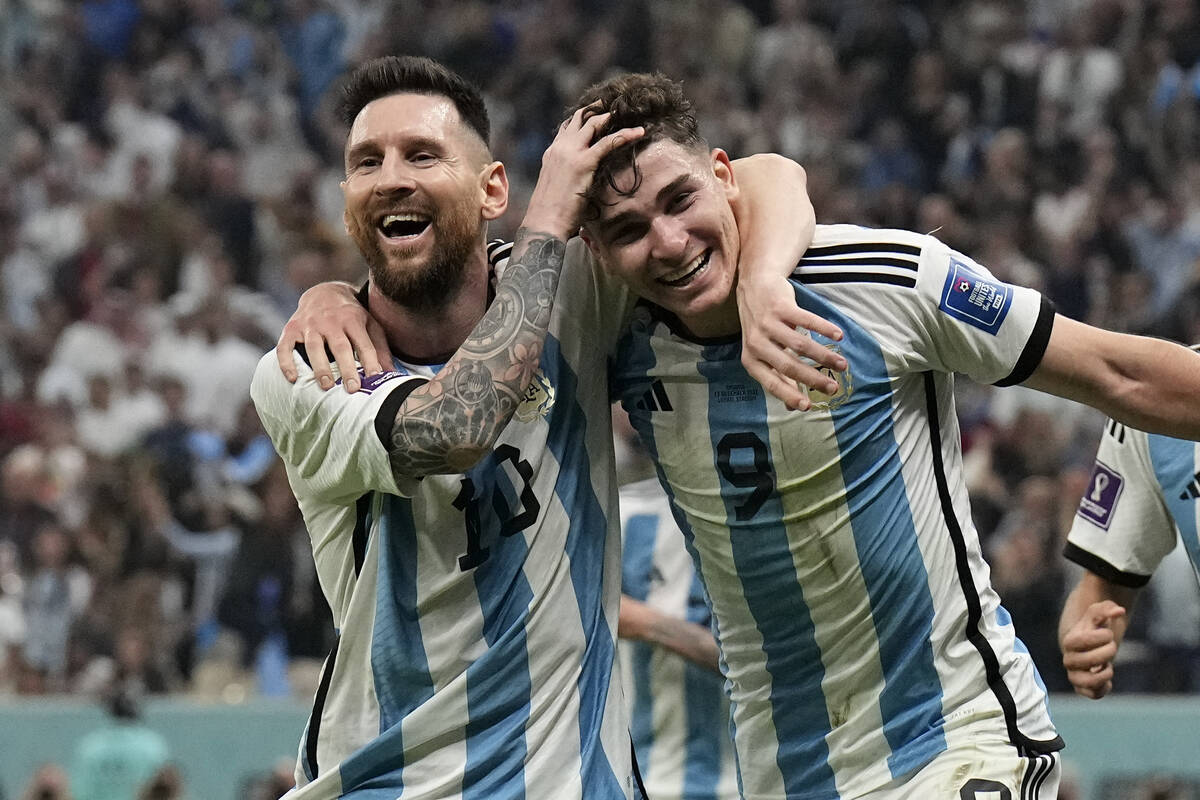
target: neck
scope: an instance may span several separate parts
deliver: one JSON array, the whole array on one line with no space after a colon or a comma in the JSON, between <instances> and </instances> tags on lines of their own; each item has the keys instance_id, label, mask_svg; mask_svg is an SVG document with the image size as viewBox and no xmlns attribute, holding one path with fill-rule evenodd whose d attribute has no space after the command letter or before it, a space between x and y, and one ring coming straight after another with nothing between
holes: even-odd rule
<instances>
[{"instance_id":1,"label":"neck","mask_svg":"<svg viewBox=\"0 0 1200 800\"><path fill-rule=\"evenodd\" d=\"M368 301L371 314L379 321L386 333L389 346L397 356L408 362L436 364L446 362L462 344L486 311L489 291L486 264L471 270L459 290L434 307L419 307L409 306L382 295L374 283L369 284Z\"/></svg>"},{"instance_id":2,"label":"neck","mask_svg":"<svg viewBox=\"0 0 1200 800\"><path fill-rule=\"evenodd\" d=\"M727 337L737 334L742 330L735 297L731 296L728 302L717 308L711 309L701 314L679 317L680 321L692 336L701 339L711 339Z\"/></svg>"}]
</instances>

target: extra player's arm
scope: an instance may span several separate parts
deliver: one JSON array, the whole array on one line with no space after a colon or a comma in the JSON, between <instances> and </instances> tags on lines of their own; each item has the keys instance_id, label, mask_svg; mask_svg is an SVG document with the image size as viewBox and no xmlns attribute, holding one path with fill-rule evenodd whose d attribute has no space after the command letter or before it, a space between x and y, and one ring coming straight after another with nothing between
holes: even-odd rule
<instances>
[{"instance_id":1,"label":"extra player's arm","mask_svg":"<svg viewBox=\"0 0 1200 800\"><path fill-rule=\"evenodd\" d=\"M708 628L689 621L667 615L628 595L622 594L619 616L618 633L620 638L643 642L662 647L702 667L719 674L719 652L715 638Z\"/></svg>"},{"instance_id":2,"label":"extra player's arm","mask_svg":"<svg viewBox=\"0 0 1200 800\"><path fill-rule=\"evenodd\" d=\"M750 375L791 408L807 409L810 400L796 382L832 395L837 389L837 383L809 364L793 357L796 353L831 369L844 370L846 360L814 341L807 333L812 330L830 339L841 340L842 332L833 324L796 305L794 291L787 280L810 245L815 228L815 212L807 193L807 176L801 164L771 153L736 160L733 165L739 191L732 202L741 237L737 297L743 340L742 362Z\"/></svg>"},{"instance_id":3,"label":"extra player's arm","mask_svg":"<svg viewBox=\"0 0 1200 800\"><path fill-rule=\"evenodd\" d=\"M1059 641L1068 678L1078 694L1094 699L1102 698L1111 690L1114 671L1113 663L1131 616L1137 590L1113 583L1087 570L1067 598L1059 623Z\"/></svg>"},{"instance_id":4,"label":"extra player's arm","mask_svg":"<svg viewBox=\"0 0 1200 800\"><path fill-rule=\"evenodd\" d=\"M1106 331L1057 315L1043 358L1024 385L1093 406L1117 420L1145 431L1196 440L1200 436L1200 354L1168 341Z\"/></svg>"}]
</instances>

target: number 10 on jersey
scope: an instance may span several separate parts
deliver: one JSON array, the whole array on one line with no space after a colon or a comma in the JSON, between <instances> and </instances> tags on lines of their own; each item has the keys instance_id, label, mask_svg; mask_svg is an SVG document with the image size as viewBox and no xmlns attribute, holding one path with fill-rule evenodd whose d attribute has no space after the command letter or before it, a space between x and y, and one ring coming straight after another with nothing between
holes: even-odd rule
<instances>
[{"instance_id":1,"label":"number 10 on jersey","mask_svg":"<svg viewBox=\"0 0 1200 800\"><path fill-rule=\"evenodd\" d=\"M464 513L467 538L467 552L458 558L460 571L468 571L482 565L490 556L491 548L483 546L484 529L498 527L500 536L511 537L535 523L540 513L540 504L532 488L533 468L516 447L505 444L496 448L488 459L473 472L476 476L487 475L490 480L478 484L470 475L461 479L461 490L453 502L454 506ZM518 497L518 507L513 510L508 501L508 496ZM512 477L513 471L521 485L519 491ZM507 462L511 467L511 471L504 466ZM508 484L506 492L502 482Z\"/></svg>"}]
</instances>

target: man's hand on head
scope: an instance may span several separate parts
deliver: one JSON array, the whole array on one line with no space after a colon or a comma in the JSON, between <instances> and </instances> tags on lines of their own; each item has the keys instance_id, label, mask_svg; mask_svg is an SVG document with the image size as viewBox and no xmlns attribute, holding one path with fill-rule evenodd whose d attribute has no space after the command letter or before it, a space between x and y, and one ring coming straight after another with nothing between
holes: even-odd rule
<instances>
[{"instance_id":1,"label":"man's hand on head","mask_svg":"<svg viewBox=\"0 0 1200 800\"><path fill-rule=\"evenodd\" d=\"M352 393L360 388L357 365L361 364L364 374L369 376L379 373L392 364L392 355L382 328L357 299L354 287L342 282L329 282L310 287L301 297L297 310L284 326L276 346L276 353L280 368L289 382L296 382L297 373L292 352L298 344L304 346L317 383L324 390L335 385L328 353L332 353L345 390Z\"/></svg>"},{"instance_id":2,"label":"man's hand on head","mask_svg":"<svg viewBox=\"0 0 1200 800\"><path fill-rule=\"evenodd\" d=\"M587 116L588 108L581 108L561 124L553 141L543 155L541 171L530 199L522 228L568 238L578 231L584 208L584 194L590 185L597 166L604 157L621 146L642 136L645 131L640 127L621 129L598 138L597 134L608 120L611 114L603 113Z\"/></svg>"}]
</instances>

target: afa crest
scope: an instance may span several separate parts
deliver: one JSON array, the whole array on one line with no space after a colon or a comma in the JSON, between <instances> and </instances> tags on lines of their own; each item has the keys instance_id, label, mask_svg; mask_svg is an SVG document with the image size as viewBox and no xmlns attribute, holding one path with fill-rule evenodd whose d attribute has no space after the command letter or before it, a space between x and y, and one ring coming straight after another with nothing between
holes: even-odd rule
<instances>
[{"instance_id":1,"label":"afa crest","mask_svg":"<svg viewBox=\"0 0 1200 800\"><path fill-rule=\"evenodd\" d=\"M839 407L849 399L853 391L853 380L849 363L848 362L846 371L838 372L826 367L820 367L819 371L827 377L833 379L839 384L833 395L828 395L817 390L801 386L807 393L811 403L811 410L829 410ZM841 348L835 345L829 345L829 349L836 353L841 353Z\"/></svg>"},{"instance_id":2,"label":"afa crest","mask_svg":"<svg viewBox=\"0 0 1200 800\"><path fill-rule=\"evenodd\" d=\"M555 401L555 389L541 369L539 368L530 383L521 402L516 409L515 416L519 421L528 422L547 415Z\"/></svg>"}]
</instances>

